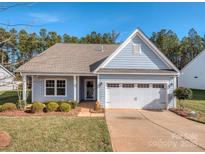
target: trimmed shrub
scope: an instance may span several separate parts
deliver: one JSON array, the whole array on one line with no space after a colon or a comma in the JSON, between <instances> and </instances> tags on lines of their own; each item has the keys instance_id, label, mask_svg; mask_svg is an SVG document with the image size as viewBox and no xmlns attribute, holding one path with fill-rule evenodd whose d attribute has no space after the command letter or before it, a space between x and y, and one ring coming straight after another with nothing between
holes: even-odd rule
<instances>
[{"instance_id":1,"label":"trimmed shrub","mask_svg":"<svg viewBox=\"0 0 205 154\"><path fill-rule=\"evenodd\" d=\"M68 101L64 100L59 101L57 102L59 106L63 103L68 103Z\"/></svg>"},{"instance_id":2,"label":"trimmed shrub","mask_svg":"<svg viewBox=\"0 0 205 154\"><path fill-rule=\"evenodd\" d=\"M1 106L1 111L13 111L17 109L16 105L13 103L6 103Z\"/></svg>"},{"instance_id":3,"label":"trimmed shrub","mask_svg":"<svg viewBox=\"0 0 205 154\"><path fill-rule=\"evenodd\" d=\"M40 102L37 101L33 103L31 109L32 112L34 113L38 112L42 112L45 107L45 104L44 104Z\"/></svg>"},{"instance_id":4,"label":"trimmed shrub","mask_svg":"<svg viewBox=\"0 0 205 154\"><path fill-rule=\"evenodd\" d=\"M50 112L57 111L58 107L59 107L58 103L54 102L49 102L46 107L48 109L46 110Z\"/></svg>"},{"instance_id":5,"label":"trimmed shrub","mask_svg":"<svg viewBox=\"0 0 205 154\"><path fill-rule=\"evenodd\" d=\"M191 99L192 95L192 93L191 89L182 87L177 88L174 92L174 95L178 98L176 99L182 100L187 99Z\"/></svg>"},{"instance_id":6,"label":"trimmed shrub","mask_svg":"<svg viewBox=\"0 0 205 154\"><path fill-rule=\"evenodd\" d=\"M59 111L64 112L69 112L71 109L71 105L67 103L61 103L61 105L59 107Z\"/></svg>"},{"instance_id":7,"label":"trimmed shrub","mask_svg":"<svg viewBox=\"0 0 205 154\"><path fill-rule=\"evenodd\" d=\"M175 89L174 93L174 97L175 95L179 101L180 110L182 108L184 108L184 106L182 102L181 101L181 100L190 99L192 98L192 90L188 88L180 87L176 89Z\"/></svg>"},{"instance_id":8,"label":"trimmed shrub","mask_svg":"<svg viewBox=\"0 0 205 154\"><path fill-rule=\"evenodd\" d=\"M73 101L68 101L68 102L71 106L72 109L75 109L77 105L77 101L75 101L71 100Z\"/></svg>"},{"instance_id":9,"label":"trimmed shrub","mask_svg":"<svg viewBox=\"0 0 205 154\"><path fill-rule=\"evenodd\" d=\"M51 100L47 100L49 101L45 101L44 103L46 106L50 103L52 102L59 103L61 101Z\"/></svg>"}]
</instances>

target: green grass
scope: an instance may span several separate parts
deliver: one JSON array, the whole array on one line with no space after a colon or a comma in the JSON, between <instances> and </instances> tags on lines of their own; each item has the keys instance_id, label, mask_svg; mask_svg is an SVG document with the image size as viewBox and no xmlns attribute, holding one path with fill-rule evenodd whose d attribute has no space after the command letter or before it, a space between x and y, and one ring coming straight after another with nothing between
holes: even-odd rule
<instances>
[{"instance_id":1,"label":"green grass","mask_svg":"<svg viewBox=\"0 0 205 154\"><path fill-rule=\"evenodd\" d=\"M197 119L203 122L205 122L205 90L200 90L192 89L193 95L192 99L188 100L181 100L181 103L183 103L183 107L184 105L185 109L189 109L189 110L197 112L201 114L201 115L200 119Z\"/></svg>"},{"instance_id":2,"label":"green grass","mask_svg":"<svg viewBox=\"0 0 205 154\"><path fill-rule=\"evenodd\" d=\"M193 95L192 100L204 100L205 102L205 90L202 90L192 89Z\"/></svg>"},{"instance_id":3,"label":"green grass","mask_svg":"<svg viewBox=\"0 0 205 154\"><path fill-rule=\"evenodd\" d=\"M200 90L192 89L193 94L192 99L188 100L183 100L182 102L185 108L198 112L203 113L205 114L205 90Z\"/></svg>"},{"instance_id":4,"label":"green grass","mask_svg":"<svg viewBox=\"0 0 205 154\"><path fill-rule=\"evenodd\" d=\"M12 90L8 91L0 91L0 105L1 105L8 102L15 103L17 102L18 98L18 94L16 90ZM30 91L27 92L29 92L29 96L27 100L28 104L29 103L31 102L31 98Z\"/></svg>"},{"instance_id":5,"label":"green grass","mask_svg":"<svg viewBox=\"0 0 205 154\"><path fill-rule=\"evenodd\" d=\"M49 151L108 151L113 151L111 146L108 132L106 123L104 118L74 118L62 116L49 116L37 117L31 116L33 117L0 117L0 130L8 132L12 136L12 141L10 145L4 149L0 149L2 151L13 151L17 152L22 151L40 152Z\"/></svg>"},{"instance_id":6,"label":"green grass","mask_svg":"<svg viewBox=\"0 0 205 154\"><path fill-rule=\"evenodd\" d=\"M182 102L184 107L193 111L200 112L200 113L204 113L205 115L205 101L203 100L184 100L180 101Z\"/></svg>"}]
</instances>

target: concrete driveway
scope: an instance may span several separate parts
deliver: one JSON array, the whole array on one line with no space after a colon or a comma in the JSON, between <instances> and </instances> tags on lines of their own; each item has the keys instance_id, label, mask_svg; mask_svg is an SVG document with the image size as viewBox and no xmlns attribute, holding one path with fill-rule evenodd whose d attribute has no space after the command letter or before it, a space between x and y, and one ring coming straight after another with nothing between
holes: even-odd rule
<instances>
[{"instance_id":1,"label":"concrete driveway","mask_svg":"<svg viewBox=\"0 0 205 154\"><path fill-rule=\"evenodd\" d=\"M173 113L169 111L158 111L136 110L106 110L106 122L107 122L113 148L114 151L205 151L205 125L195 122L188 120Z\"/></svg>"}]
</instances>

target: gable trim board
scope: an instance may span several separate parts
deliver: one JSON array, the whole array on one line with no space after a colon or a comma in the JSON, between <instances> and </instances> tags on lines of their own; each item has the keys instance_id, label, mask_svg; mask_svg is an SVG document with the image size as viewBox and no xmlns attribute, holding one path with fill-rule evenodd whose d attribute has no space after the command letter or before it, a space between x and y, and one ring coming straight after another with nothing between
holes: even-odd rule
<instances>
[{"instance_id":1,"label":"gable trim board","mask_svg":"<svg viewBox=\"0 0 205 154\"><path fill-rule=\"evenodd\" d=\"M169 67L167 68L171 68L175 70L178 74L179 76L179 72L180 72L168 58L158 49L157 49L153 43L138 29L137 29L120 45L102 64L101 64L96 68L97 69L93 72L96 73L98 72L100 68L104 68L114 57L118 55L118 54L124 47L130 43L135 36L137 36L152 50L162 61L163 62Z\"/></svg>"},{"instance_id":2,"label":"gable trim board","mask_svg":"<svg viewBox=\"0 0 205 154\"><path fill-rule=\"evenodd\" d=\"M45 73L47 72L43 73L34 72L32 73L25 73L27 72L23 73L23 72L19 74L23 75L27 75L25 76L31 75L35 76L36 75L40 75L45 76L43 75L48 76L97 76L97 74L89 73L91 74L84 74L72 73L68 73L70 74L66 73L65 74L63 73Z\"/></svg>"},{"instance_id":3,"label":"gable trim board","mask_svg":"<svg viewBox=\"0 0 205 154\"><path fill-rule=\"evenodd\" d=\"M2 65L0 63L0 67L4 70L10 75L13 77L14 77L16 76L12 73Z\"/></svg>"},{"instance_id":4,"label":"gable trim board","mask_svg":"<svg viewBox=\"0 0 205 154\"><path fill-rule=\"evenodd\" d=\"M2 65L0 63L0 91L3 90L13 90L17 88L17 84L16 86L17 83L14 81L15 75L13 74Z\"/></svg>"},{"instance_id":5,"label":"gable trim board","mask_svg":"<svg viewBox=\"0 0 205 154\"><path fill-rule=\"evenodd\" d=\"M204 66L205 62L204 63L205 55L205 50L203 50L194 58L186 65L181 69L181 74L178 81L179 82L179 86L188 88L197 89L205 89L205 81L204 83L205 77L205 71L204 73L203 69L199 69L199 68Z\"/></svg>"},{"instance_id":6,"label":"gable trim board","mask_svg":"<svg viewBox=\"0 0 205 154\"><path fill-rule=\"evenodd\" d=\"M180 72L183 73L184 70L194 62L197 60L198 60L198 59L201 55L205 54L205 50L202 51L193 59L186 65L182 68Z\"/></svg>"}]
</instances>

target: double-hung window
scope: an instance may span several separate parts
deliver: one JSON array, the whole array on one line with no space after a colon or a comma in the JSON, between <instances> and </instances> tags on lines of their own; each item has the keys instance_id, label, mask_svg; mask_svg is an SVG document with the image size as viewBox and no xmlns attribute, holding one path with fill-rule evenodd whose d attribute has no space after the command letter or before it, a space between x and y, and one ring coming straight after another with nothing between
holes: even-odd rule
<instances>
[{"instance_id":1,"label":"double-hung window","mask_svg":"<svg viewBox=\"0 0 205 154\"><path fill-rule=\"evenodd\" d=\"M66 96L66 80L61 79L57 79L53 80L51 79L47 79L49 80L45 80L45 95L48 96Z\"/></svg>"},{"instance_id":2,"label":"double-hung window","mask_svg":"<svg viewBox=\"0 0 205 154\"><path fill-rule=\"evenodd\" d=\"M51 96L55 95L55 80L46 80L46 96Z\"/></svg>"},{"instance_id":3,"label":"double-hung window","mask_svg":"<svg viewBox=\"0 0 205 154\"><path fill-rule=\"evenodd\" d=\"M57 95L60 96L65 96L66 92L66 88L65 90L66 86L65 80L56 80L57 84L56 82L57 85L56 86Z\"/></svg>"}]
</instances>

